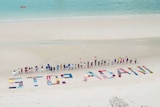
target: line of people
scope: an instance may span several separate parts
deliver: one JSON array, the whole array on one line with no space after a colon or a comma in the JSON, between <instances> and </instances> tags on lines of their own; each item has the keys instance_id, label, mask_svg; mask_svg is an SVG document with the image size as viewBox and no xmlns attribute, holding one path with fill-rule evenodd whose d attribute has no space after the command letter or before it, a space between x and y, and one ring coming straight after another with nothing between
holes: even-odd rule
<instances>
[{"instance_id":1,"label":"line of people","mask_svg":"<svg viewBox=\"0 0 160 107\"><path fill-rule=\"evenodd\" d=\"M135 63L135 64L137 63L137 59L129 59L127 56L126 58L120 57L116 58L113 60L108 59L108 60L105 59L97 60L97 56L96 58L95 56L93 61L82 61L81 59L79 63L75 63L61 64L57 64L56 66L52 66L49 64L38 66L37 65L34 67L30 67L18 68L17 70L13 70L12 74L14 75L19 74L24 74L22 73L28 74L26 73L40 72L51 71L51 72L55 71L70 70L90 68L101 66L106 66L117 64L124 64L131 63L129 64Z\"/></svg>"}]
</instances>

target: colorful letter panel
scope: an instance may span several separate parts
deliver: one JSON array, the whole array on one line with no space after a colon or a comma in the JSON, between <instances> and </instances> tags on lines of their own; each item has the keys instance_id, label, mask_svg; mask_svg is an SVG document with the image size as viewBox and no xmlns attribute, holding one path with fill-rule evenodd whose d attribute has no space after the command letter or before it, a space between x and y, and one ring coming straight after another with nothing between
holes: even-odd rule
<instances>
[{"instance_id":1,"label":"colorful letter panel","mask_svg":"<svg viewBox=\"0 0 160 107\"><path fill-rule=\"evenodd\" d=\"M116 71L118 71L118 77L121 77L121 74L132 74L127 71L121 68L120 68Z\"/></svg>"},{"instance_id":2,"label":"colorful letter panel","mask_svg":"<svg viewBox=\"0 0 160 107\"><path fill-rule=\"evenodd\" d=\"M143 67L137 66L140 70L139 72L143 73L144 74L148 73L142 68Z\"/></svg>"},{"instance_id":3,"label":"colorful letter panel","mask_svg":"<svg viewBox=\"0 0 160 107\"><path fill-rule=\"evenodd\" d=\"M138 72L137 74L132 68L128 67L128 69L136 75L138 76Z\"/></svg>"},{"instance_id":4,"label":"colorful letter panel","mask_svg":"<svg viewBox=\"0 0 160 107\"><path fill-rule=\"evenodd\" d=\"M46 77L47 85L56 85L60 84L60 80L57 75L49 75L47 76Z\"/></svg>"},{"instance_id":5,"label":"colorful letter panel","mask_svg":"<svg viewBox=\"0 0 160 107\"><path fill-rule=\"evenodd\" d=\"M98 72L101 74L104 79L111 79L115 77L115 74L112 72L104 70L99 70ZM107 72L109 75L108 76L103 73Z\"/></svg>"},{"instance_id":6,"label":"colorful letter panel","mask_svg":"<svg viewBox=\"0 0 160 107\"><path fill-rule=\"evenodd\" d=\"M130 71L132 71L133 73L135 72L136 73L135 71L138 71L139 73L142 73L142 74L147 74L147 70L149 73L153 73L151 70L144 66L141 67L141 66L137 66L138 69L135 69L133 68L133 69L132 68L128 68ZM134 70L133 70L134 69ZM133 71L134 71L134 72ZM136 75L136 74L135 74ZM137 75L138 75L138 74Z\"/></svg>"},{"instance_id":7,"label":"colorful letter panel","mask_svg":"<svg viewBox=\"0 0 160 107\"><path fill-rule=\"evenodd\" d=\"M62 82L62 84L66 84L66 83L65 79L72 78L73 78L72 74L70 73L68 74L61 74Z\"/></svg>"},{"instance_id":8,"label":"colorful letter panel","mask_svg":"<svg viewBox=\"0 0 160 107\"><path fill-rule=\"evenodd\" d=\"M35 76L31 77L27 77L27 79L33 79L34 87L38 87L39 85L38 86L38 82L37 78L43 78L43 76Z\"/></svg>"},{"instance_id":9,"label":"colorful letter panel","mask_svg":"<svg viewBox=\"0 0 160 107\"><path fill-rule=\"evenodd\" d=\"M61 77L64 78L73 78L72 74L71 73L69 74L61 74Z\"/></svg>"},{"instance_id":10,"label":"colorful letter panel","mask_svg":"<svg viewBox=\"0 0 160 107\"><path fill-rule=\"evenodd\" d=\"M23 88L23 83L22 78L10 78L9 81L10 85L9 89Z\"/></svg>"},{"instance_id":11,"label":"colorful letter panel","mask_svg":"<svg viewBox=\"0 0 160 107\"><path fill-rule=\"evenodd\" d=\"M151 70L144 66L141 66L150 73L153 73Z\"/></svg>"},{"instance_id":12,"label":"colorful letter panel","mask_svg":"<svg viewBox=\"0 0 160 107\"><path fill-rule=\"evenodd\" d=\"M102 80L102 78L98 76L94 73L90 71L88 72L84 75L84 77L83 81L87 82L88 78L91 77L95 77L100 80Z\"/></svg>"}]
</instances>

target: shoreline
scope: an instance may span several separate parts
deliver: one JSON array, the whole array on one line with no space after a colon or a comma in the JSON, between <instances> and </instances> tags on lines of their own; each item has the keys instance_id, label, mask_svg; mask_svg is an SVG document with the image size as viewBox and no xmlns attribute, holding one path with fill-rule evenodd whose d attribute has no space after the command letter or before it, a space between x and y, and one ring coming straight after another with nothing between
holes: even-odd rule
<instances>
[{"instance_id":1,"label":"shoreline","mask_svg":"<svg viewBox=\"0 0 160 107\"><path fill-rule=\"evenodd\" d=\"M67 16L57 17L59 16L44 18L32 18L24 19L26 18L22 18L6 19L5 17L5 20L1 19L0 18L0 23L14 23L29 22L39 22L48 21L63 20L80 20L95 19L104 19L108 18L106 19L122 18L141 18L146 17L150 18L155 17L160 17L160 13L156 13L156 14L154 13L150 13L152 14L123 14L107 15L99 15L95 16L97 15L93 16L95 15L91 16L84 16L86 15L82 16Z\"/></svg>"}]
</instances>

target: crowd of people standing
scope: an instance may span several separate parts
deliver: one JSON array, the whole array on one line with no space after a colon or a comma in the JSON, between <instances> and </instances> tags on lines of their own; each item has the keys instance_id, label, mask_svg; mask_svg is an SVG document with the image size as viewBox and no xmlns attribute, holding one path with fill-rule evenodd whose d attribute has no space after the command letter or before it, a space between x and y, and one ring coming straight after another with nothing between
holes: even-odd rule
<instances>
[{"instance_id":1,"label":"crowd of people standing","mask_svg":"<svg viewBox=\"0 0 160 107\"><path fill-rule=\"evenodd\" d=\"M69 70L74 70L83 69L97 67L102 66L106 66L118 64L125 64L129 63L130 64L134 63L135 64L137 63L137 59L133 59L126 57L125 58L121 57L116 58L112 60L108 59L107 60L105 59L97 59L96 55L92 61L82 61L80 57L80 59L79 63L75 63L61 64L57 64L54 66L53 66L50 64L42 65L40 66L36 65L33 67L23 67L16 69L18 70L13 70L12 74L14 75L19 74L24 74L36 72L45 72L49 71L52 72L56 71Z\"/></svg>"}]
</instances>

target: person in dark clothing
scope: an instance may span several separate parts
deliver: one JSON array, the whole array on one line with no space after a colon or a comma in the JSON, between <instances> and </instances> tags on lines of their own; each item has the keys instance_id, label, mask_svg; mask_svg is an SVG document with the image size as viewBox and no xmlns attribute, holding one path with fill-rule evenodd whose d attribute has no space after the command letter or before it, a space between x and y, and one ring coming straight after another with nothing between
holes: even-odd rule
<instances>
[{"instance_id":1,"label":"person in dark clothing","mask_svg":"<svg viewBox=\"0 0 160 107\"><path fill-rule=\"evenodd\" d=\"M116 65L116 59L115 57L114 62Z\"/></svg>"},{"instance_id":2,"label":"person in dark clothing","mask_svg":"<svg viewBox=\"0 0 160 107\"><path fill-rule=\"evenodd\" d=\"M127 58L126 58L126 62L127 64L129 59Z\"/></svg>"},{"instance_id":3,"label":"person in dark clothing","mask_svg":"<svg viewBox=\"0 0 160 107\"><path fill-rule=\"evenodd\" d=\"M98 66L100 66L100 61L98 61Z\"/></svg>"},{"instance_id":4,"label":"person in dark clothing","mask_svg":"<svg viewBox=\"0 0 160 107\"><path fill-rule=\"evenodd\" d=\"M104 65L106 65L106 60L104 60Z\"/></svg>"},{"instance_id":5,"label":"person in dark clothing","mask_svg":"<svg viewBox=\"0 0 160 107\"><path fill-rule=\"evenodd\" d=\"M89 61L87 61L87 68L89 68Z\"/></svg>"},{"instance_id":6,"label":"person in dark clothing","mask_svg":"<svg viewBox=\"0 0 160 107\"><path fill-rule=\"evenodd\" d=\"M135 65L137 63L137 59L135 59L134 63L135 61Z\"/></svg>"}]
</instances>

